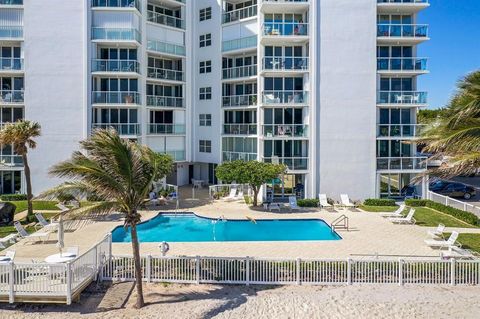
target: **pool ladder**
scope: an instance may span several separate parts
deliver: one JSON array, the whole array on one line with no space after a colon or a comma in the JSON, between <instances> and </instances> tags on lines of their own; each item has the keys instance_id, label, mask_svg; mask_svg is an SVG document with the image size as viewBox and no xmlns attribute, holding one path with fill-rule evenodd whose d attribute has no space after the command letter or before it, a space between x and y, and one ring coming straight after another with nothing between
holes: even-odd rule
<instances>
[{"instance_id":1,"label":"pool ladder","mask_svg":"<svg viewBox=\"0 0 480 319\"><path fill-rule=\"evenodd\" d=\"M334 220L331 224L332 231L334 231L338 229L346 229L348 232L349 228L349 218L345 215L341 215L341 216Z\"/></svg>"}]
</instances>

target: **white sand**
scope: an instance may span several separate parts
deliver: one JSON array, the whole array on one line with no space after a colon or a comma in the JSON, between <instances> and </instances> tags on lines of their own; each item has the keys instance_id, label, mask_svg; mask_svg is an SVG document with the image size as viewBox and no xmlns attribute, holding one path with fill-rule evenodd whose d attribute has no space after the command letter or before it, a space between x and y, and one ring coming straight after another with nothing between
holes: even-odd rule
<instances>
[{"instance_id":1,"label":"white sand","mask_svg":"<svg viewBox=\"0 0 480 319\"><path fill-rule=\"evenodd\" d=\"M70 307L64 306L22 306L10 309L4 305L0 306L0 318L110 318L114 319L129 318L164 318L168 319L187 318L239 318L243 319L264 318L280 319L285 318L439 318L480 318L480 287L416 286L375 285L324 287L296 286L261 286L177 285L150 284L146 286L146 301L151 304L140 310L133 309L134 295L130 298L126 308L95 313L102 295L83 296L80 304L75 304Z\"/></svg>"}]
</instances>

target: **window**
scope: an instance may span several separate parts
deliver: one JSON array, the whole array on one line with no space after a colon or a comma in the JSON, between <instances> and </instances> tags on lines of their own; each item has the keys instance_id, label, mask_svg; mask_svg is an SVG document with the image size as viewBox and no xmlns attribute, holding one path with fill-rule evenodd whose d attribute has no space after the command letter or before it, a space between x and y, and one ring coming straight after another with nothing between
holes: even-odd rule
<instances>
[{"instance_id":1,"label":"window","mask_svg":"<svg viewBox=\"0 0 480 319\"><path fill-rule=\"evenodd\" d=\"M200 47L212 46L211 45L211 33L207 33L209 34L202 35L201 34L199 38L200 40Z\"/></svg>"},{"instance_id":2,"label":"window","mask_svg":"<svg viewBox=\"0 0 480 319\"><path fill-rule=\"evenodd\" d=\"M200 61L200 74L207 73L211 73L212 68L211 67L211 60L206 60L208 61Z\"/></svg>"},{"instance_id":3,"label":"window","mask_svg":"<svg viewBox=\"0 0 480 319\"><path fill-rule=\"evenodd\" d=\"M211 87L203 87L205 88L200 88L200 94L199 99L202 100L211 100L212 95L211 92Z\"/></svg>"},{"instance_id":4,"label":"window","mask_svg":"<svg viewBox=\"0 0 480 319\"><path fill-rule=\"evenodd\" d=\"M211 114L199 114L199 125L202 126L211 126L212 123Z\"/></svg>"},{"instance_id":5,"label":"window","mask_svg":"<svg viewBox=\"0 0 480 319\"><path fill-rule=\"evenodd\" d=\"M200 9L199 15L200 21L208 20L211 19L212 15L212 8L210 7L206 7L208 8Z\"/></svg>"},{"instance_id":6,"label":"window","mask_svg":"<svg viewBox=\"0 0 480 319\"><path fill-rule=\"evenodd\" d=\"M199 140L199 152L206 153L211 153L211 141L209 140Z\"/></svg>"}]
</instances>

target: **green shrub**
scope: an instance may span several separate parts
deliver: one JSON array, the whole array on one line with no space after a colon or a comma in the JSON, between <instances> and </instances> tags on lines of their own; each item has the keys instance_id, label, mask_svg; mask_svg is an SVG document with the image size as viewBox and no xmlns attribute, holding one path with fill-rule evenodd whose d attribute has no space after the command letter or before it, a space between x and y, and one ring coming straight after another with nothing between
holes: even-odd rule
<instances>
[{"instance_id":1,"label":"green shrub","mask_svg":"<svg viewBox=\"0 0 480 319\"><path fill-rule=\"evenodd\" d=\"M364 205L367 206L396 206L395 200L393 199L367 199L364 201Z\"/></svg>"},{"instance_id":2,"label":"green shrub","mask_svg":"<svg viewBox=\"0 0 480 319\"><path fill-rule=\"evenodd\" d=\"M405 205L412 207L427 207L441 212L449 215L467 223L473 225L480 225L480 220L475 214L445 205L429 200L409 199L405 201Z\"/></svg>"},{"instance_id":3,"label":"green shrub","mask_svg":"<svg viewBox=\"0 0 480 319\"><path fill-rule=\"evenodd\" d=\"M0 200L5 201L16 201L27 200L27 195L25 194L5 194L0 196Z\"/></svg>"},{"instance_id":4,"label":"green shrub","mask_svg":"<svg viewBox=\"0 0 480 319\"><path fill-rule=\"evenodd\" d=\"M406 200L405 201L405 205L412 207L423 207L427 206L427 204L428 200L420 199L408 199Z\"/></svg>"},{"instance_id":5,"label":"green shrub","mask_svg":"<svg viewBox=\"0 0 480 319\"><path fill-rule=\"evenodd\" d=\"M247 205L251 205L253 202L253 200L250 196L244 195L244 200Z\"/></svg>"},{"instance_id":6,"label":"green shrub","mask_svg":"<svg viewBox=\"0 0 480 319\"><path fill-rule=\"evenodd\" d=\"M318 199L301 199L297 201L298 206L301 207L318 207L319 201Z\"/></svg>"}]
</instances>

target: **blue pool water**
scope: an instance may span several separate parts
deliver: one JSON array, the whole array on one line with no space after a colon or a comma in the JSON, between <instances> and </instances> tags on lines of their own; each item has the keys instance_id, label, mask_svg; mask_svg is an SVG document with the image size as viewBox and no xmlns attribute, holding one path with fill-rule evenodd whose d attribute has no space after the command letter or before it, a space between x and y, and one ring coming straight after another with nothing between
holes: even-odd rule
<instances>
[{"instance_id":1,"label":"blue pool water","mask_svg":"<svg viewBox=\"0 0 480 319\"><path fill-rule=\"evenodd\" d=\"M255 222L248 220L235 221L231 220L216 220L200 217L193 214L159 214L158 216L137 226L139 242L201 242L224 241L304 241L337 240L342 238L328 226L323 220L317 219L309 219L295 220L291 219L283 220L258 220ZM130 230L126 230L122 227L117 227L112 234L113 242L131 242Z\"/></svg>"}]
</instances>

